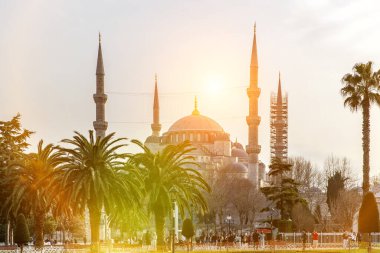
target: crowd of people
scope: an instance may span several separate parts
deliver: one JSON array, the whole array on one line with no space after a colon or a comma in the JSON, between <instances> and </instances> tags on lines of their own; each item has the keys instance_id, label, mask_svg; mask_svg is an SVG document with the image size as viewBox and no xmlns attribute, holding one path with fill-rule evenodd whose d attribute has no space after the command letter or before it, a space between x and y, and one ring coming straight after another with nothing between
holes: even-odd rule
<instances>
[{"instance_id":1,"label":"crowd of people","mask_svg":"<svg viewBox=\"0 0 380 253\"><path fill-rule=\"evenodd\" d=\"M196 240L197 243L209 243L217 245L217 244L232 245L252 245L256 248L264 248L266 235L261 231L255 230L250 233L237 233L233 231L226 233L227 232L217 233L212 233L206 234L204 231Z\"/></svg>"}]
</instances>

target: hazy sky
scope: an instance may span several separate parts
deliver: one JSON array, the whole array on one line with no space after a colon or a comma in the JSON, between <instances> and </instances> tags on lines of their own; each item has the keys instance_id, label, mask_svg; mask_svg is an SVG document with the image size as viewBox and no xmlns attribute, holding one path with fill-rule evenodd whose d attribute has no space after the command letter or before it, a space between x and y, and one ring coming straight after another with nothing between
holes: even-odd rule
<instances>
[{"instance_id":1,"label":"hazy sky","mask_svg":"<svg viewBox=\"0 0 380 253\"><path fill-rule=\"evenodd\" d=\"M262 91L259 102L259 110L262 120L259 130L259 142L263 148L259 158L265 162L269 161L269 105L270 93L276 90L279 70L281 72L283 87L289 94L289 156L304 156L322 168L324 160L331 154L348 157L358 174L361 170L361 113L354 114L344 108L339 91L342 85L339 80L358 62L375 61L375 68L380 68L380 1L309 1L195 0L191 1L169 0L154 1L32 0L0 0L0 120L7 120L20 111L24 127L36 131L31 142L35 146L39 139L56 143L63 138L72 137L74 129L84 133L91 128L95 115L95 105L91 96L95 91L95 74L98 32L103 34L103 53L106 76L106 90L109 95L106 107L106 118L109 123L108 132L116 131L118 135L144 140L151 132L154 74L158 73L162 125L165 132L175 120L192 113L194 94L199 96L199 111L218 121L231 136L232 141L236 138L245 145L247 141L247 126L245 120L248 110L248 100L245 89L249 81L249 68L254 24L256 20L259 61L259 85ZM372 174L378 174L380 166L380 111L375 107L371 112L371 162ZM136 151L131 145L129 151Z\"/></svg>"}]
</instances>

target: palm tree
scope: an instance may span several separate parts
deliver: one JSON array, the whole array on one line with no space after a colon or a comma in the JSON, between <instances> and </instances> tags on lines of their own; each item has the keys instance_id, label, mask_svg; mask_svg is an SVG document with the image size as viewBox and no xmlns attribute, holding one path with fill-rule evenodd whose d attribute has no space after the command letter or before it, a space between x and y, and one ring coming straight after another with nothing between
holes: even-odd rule
<instances>
[{"instance_id":1,"label":"palm tree","mask_svg":"<svg viewBox=\"0 0 380 253\"><path fill-rule=\"evenodd\" d=\"M199 172L193 168L199 165L193 162L194 158L189 153L194 150L188 141L177 145L168 145L161 152L154 153L140 142L136 140L131 141L136 144L144 151L130 156L130 161L143 171L146 194L146 201L148 212L154 214L158 245L162 246L164 243L164 234L165 218L171 216L173 202L175 201L178 206L181 216L184 217L185 211L191 212L191 206L202 211L207 211L207 203L202 193L209 192L210 188Z\"/></svg>"},{"instance_id":2,"label":"palm tree","mask_svg":"<svg viewBox=\"0 0 380 253\"><path fill-rule=\"evenodd\" d=\"M345 74L342 79L342 82L345 86L341 89L341 93L344 98L344 106L349 107L351 111L355 112L361 109L362 111L362 136L363 158L363 197L369 190L370 157L369 155L370 149L370 108L372 103L379 105L380 103L379 85L380 81L380 70L373 72L372 66L373 64L370 60L367 64L359 63L353 67L353 73Z\"/></svg>"},{"instance_id":3,"label":"palm tree","mask_svg":"<svg viewBox=\"0 0 380 253\"><path fill-rule=\"evenodd\" d=\"M35 226L35 233L36 247L39 248L43 246L43 234L44 220L46 215L50 210L54 199L54 195L47 191L47 187L50 176L53 172L63 161L61 152L56 150L52 144L43 147L43 141L41 140L38 145L37 153L32 153L26 156L25 164L12 166L7 175L5 180L13 186L12 194L7 199L5 205L10 213L16 214L21 210L25 213L30 213L33 215Z\"/></svg>"},{"instance_id":4,"label":"palm tree","mask_svg":"<svg viewBox=\"0 0 380 253\"><path fill-rule=\"evenodd\" d=\"M103 208L108 215L119 210L127 210L137 205L141 195L141 187L137 169L125 169L123 160L127 155L115 153L127 145L123 144L118 144L126 138L113 139L114 133L101 137L94 138L93 131L89 131L89 139L76 131L73 139L66 139L62 140L63 143L72 145L72 148L60 148L61 151L67 154L63 166L56 172L55 179L55 183L62 192L67 201L62 203L71 207L74 211L83 213L86 207L89 211L91 232L91 241L96 250L99 240L99 228L101 217L101 213Z\"/></svg>"}]
</instances>

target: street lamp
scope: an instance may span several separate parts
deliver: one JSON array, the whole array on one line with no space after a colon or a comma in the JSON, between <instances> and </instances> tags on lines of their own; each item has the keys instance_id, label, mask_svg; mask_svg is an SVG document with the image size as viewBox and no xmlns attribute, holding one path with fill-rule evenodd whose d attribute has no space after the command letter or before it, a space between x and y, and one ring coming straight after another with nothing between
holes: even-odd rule
<instances>
[{"instance_id":1,"label":"street lamp","mask_svg":"<svg viewBox=\"0 0 380 253\"><path fill-rule=\"evenodd\" d=\"M230 234L230 226L232 218L231 215L228 215L226 218L228 222L228 234Z\"/></svg>"},{"instance_id":2,"label":"street lamp","mask_svg":"<svg viewBox=\"0 0 380 253\"><path fill-rule=\"evenodd\" d=\"M173 221L172 236L172 253L175 253L175 217L176 215L175 210L176 204L177 203L173 202L173 208L172 213L173 219L172 223Z\"/></svg>"}]
</instances>

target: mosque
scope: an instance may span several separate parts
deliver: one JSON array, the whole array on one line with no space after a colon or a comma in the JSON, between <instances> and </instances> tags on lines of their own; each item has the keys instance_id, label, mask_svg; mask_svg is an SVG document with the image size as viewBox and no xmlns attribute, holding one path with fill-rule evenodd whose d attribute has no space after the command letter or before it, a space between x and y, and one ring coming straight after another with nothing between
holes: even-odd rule
<instances>
[{"instance_id":1,"label":"mosque","mask_svg":"<svg viewBox=\"0 0 380 253\"><path fill-rule=\"evenodd\" d=\"M250 84L247 90L247 94L249 99L249 114L246 119L248 126L248 144L246 148L236 141L231 142L229 133L225 132L222 126L217 122L211 118L201 114L198 108L197 99L195 98L194 108L191 114L179 119L170 126L168 130L161 135L161 125L159 119L160 112L159 107L159 94L156 76L155 84L153 110L153 123L151 124L152 134L145 140L145 145L154 151L158 151L171 144L177 144L186 140L190 141L192 145L196 148L191 154L195 157L196 161L200 166L200 170L206 178L215 176L219 172L227 173L242 178L248 178L258 186L264 181L265 173L265 165L258 160L258 155L260 152L260 147L258 144L258 128L260 121L258 114L258 100L260 93L260 89L258 86L258 64L256 34L256 26L254 32L250 71Z\"/></svg>"},{"instance_id":2,"label":"mosque","mask_svg":"<svg viewBox=\"0 0 380 253\"><path fill-rule=\"evenodd\" d=\"M250 67L250 82L247 90L249 114L246 118L246 122L248 127L248 145L244 148L240 143L231 141L229 133L225 132L222 126L217 122L211 118L201 114L195 97L194 108L190 114L179 119L171 125L167 131L161 134L160 114L158 85L156 76L155 83L153 109L153 121L151 125L152 133L146 138L145 145L155 152L162 150L166 146L172 144L177 144L186 140L190 141L195 148L191 155L195 156L196 162L200 165L199 169L206 178L215 176L218 172L224 172L238 177L250 179L258 188L265 181L265 165L257 159L261 149L258 139L258 129L261 119L258 113L258 101L260 94L260 89L258 86L258 61L256 35L256 26L255 24ZM96 121L93 123L97 136L104 136L108 125L105 119L105 104L107 100L107 96L104 92L104 71L101 42L99 37L99 44L96 74L96 92L93 97L96 104Z\"/></svg>"},{"instance_id":3,"label":"mosque","mask_svg":"<svg viewBox=\"0 0 380 253\"><path fill-rule=\"evenodd\" d=\"M258 138L258 129L261 119L258 113L258 101L261 91L258 85L258 60L256 36L256 26L255 24L250 67L250 80L247 90L249 113L246 117L248 144L245 149L241 143L231 141L230 136L217 121L202 114L198 107L197 98L195 98L193 110L190 114L179 119L172 124L166 132L161 133L159 97L157 76L155 80L153 110L153 121L151 125L152 134L146 138L144 144L154 152L160 151L168 145L177 144L186 140L190 142L194 148L191 154L199 165L198 169L208 180L223 172L229 178L233 177L246 178L253 182L257 187L261 187L268 183L264 164L258 159L261 149ZM287 95L284 100L281 94L281 82L279 79L278 92L271 104L271 111L275 112L271 120L271 145L272 155L287 158ZM96 119L93 124L97 136L104 137L109 124L105 119L105 105L107 101L107 96L104 91L104 75L105 77L100 34L96 72L96 92L93 96L96 107ZM110 230L105 221L102 226L100 238L110 238ZM86 237L90 238L88 219L86 219ZM104 212L102 220L107 221L107 217Z\"/></svg>"}]
</instances>

